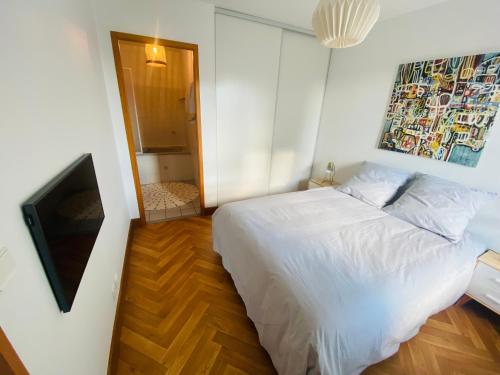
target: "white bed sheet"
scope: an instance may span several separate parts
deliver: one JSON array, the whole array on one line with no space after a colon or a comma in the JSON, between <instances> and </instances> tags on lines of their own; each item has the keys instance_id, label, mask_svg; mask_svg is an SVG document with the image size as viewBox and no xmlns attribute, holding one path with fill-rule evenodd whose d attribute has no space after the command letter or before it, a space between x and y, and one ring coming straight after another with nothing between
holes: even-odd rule
<instances>
[{"instance_id":1,"label":"white bed sheet","mask_svg":"<svg viewBox=\"0 0 500 375\"><path fill-rule=\"evenodd\" d=\"M279 374L321 374L344 375L357 374L367 367L392 355L398 350L399 344L412 338L429 316L451 305L464 293L471 278L477 256L485 249L467 235L462 243L454 244L437 235L390 216L382 211L331 188L325 188L260 198L227 204L218 209L213 217L214 249L222 255L224 267L229 271L246 306L248 315L256 326L261 343L269 353Z\"/></svg>"}]
</instances>

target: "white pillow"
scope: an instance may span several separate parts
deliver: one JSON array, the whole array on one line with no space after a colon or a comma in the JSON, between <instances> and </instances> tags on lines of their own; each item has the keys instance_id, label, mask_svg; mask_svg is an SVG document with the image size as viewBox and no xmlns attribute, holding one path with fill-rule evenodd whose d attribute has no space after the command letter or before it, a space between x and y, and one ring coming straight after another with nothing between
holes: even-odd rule
<instances>
[{"instance_id":1,"label":"white pillow","mask_svg":"<svg viewBox=\"0 0 500 375\"><path fill-rule=\"evenodd\" d=\"M393 168L369 162L364 162L363 166L360 172L353 176L349 181L337 188L337 190L352 196L378 208L385 206L395 195L400 187L404 185L411 175L410 172Z\"/></svg>"},{"instance_id":2,"label":"white pillow","mask_svg":"<svg viewBox=\"0 0 500 375\"><path fill-rule=\"evenodd\" d=\"M385 212L420 227L438 234L454 242L460 241L469 222L484 203L495 198L497 194L485 192L464 186L460 184L428 175L419 174L415 180L395 203L384 208Z\"/></svg>"}]
</instances>

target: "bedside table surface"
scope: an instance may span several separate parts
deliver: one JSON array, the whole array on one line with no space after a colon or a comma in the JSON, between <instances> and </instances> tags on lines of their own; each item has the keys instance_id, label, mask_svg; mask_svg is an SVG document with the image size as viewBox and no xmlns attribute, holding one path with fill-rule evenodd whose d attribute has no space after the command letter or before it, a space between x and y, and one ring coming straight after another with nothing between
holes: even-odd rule
<instances>
[{"instance_id":1,"label":"bedside table surface","mask_svg":"<svg viewBox=\"0 0 500 375\"><path fill-rule=\"evenodd\" d=\"M479 257L478 262L471 280L466 292L467 295L490 309L500 315L500 254L499 254L489 249L486 253Z\"/></svg>"},{"instance_id":2,"label":"bedside table surface","mask_svg":"<svg viewBox=\"0 0 500 375\"><path fill-rule=\"evenodd\" d=\"M479 261L486 264L493 268L494 268L499 271L500 271L500 254L492 250L488 250L486 253L479 257Z\"/></svg>"},{"instance_id":3,"label":"bedside table surface","mask_svg":"<svg viewBox=\"0 0 500 375\"><path fill-rule=\"evenodd\" d=\"M309 181L319 186L324 187L332 186L336 186L341 185L336 181L335 180L331 182L320 178L311 178Z\"/></svg>"}]
</instances>

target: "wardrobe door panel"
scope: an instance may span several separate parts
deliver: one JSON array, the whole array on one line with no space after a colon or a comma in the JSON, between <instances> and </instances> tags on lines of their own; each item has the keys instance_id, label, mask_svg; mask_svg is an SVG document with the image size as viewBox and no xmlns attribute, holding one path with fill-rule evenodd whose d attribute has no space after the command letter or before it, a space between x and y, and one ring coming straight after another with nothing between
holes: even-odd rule
<instances>
[{"instance_id":1,"label":"wardrobe door panel","mask_svg":"<svg viewBox=\"0 0 500 375\"><path fill-rule=\"evenodd\" d=\"M271 155L281 43L281 29L224 15L216 15L216 71L218 163L218 204L267 194L269 189L269 179L271 164Z\"/></svg>"},{"instance_id":2,"label":"wardrobe door panel","mask_svg":"<svg viewBox=\"0 0 500 375\"><path fill-rule=\"evenodd\" d=\"M309 179L313 162L317 134L319 125L329 61L330 50L321 46L319 42L313 37L289 31L283 31L279 81L274 136L272 151L272 163L270 179L270 193L278 193L298 190L301 184Z\"/></svg>"}]
</instances>

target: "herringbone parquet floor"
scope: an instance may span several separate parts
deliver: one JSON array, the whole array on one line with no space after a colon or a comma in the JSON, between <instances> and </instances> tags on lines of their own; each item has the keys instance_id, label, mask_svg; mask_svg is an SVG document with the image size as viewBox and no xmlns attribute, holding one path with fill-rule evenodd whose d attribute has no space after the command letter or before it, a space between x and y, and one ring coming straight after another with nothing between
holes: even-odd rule
<instances>
[{"instance_id":1,"label":"herringbone parquet floor","mask_svg":"<svg viewBox=\"0 0 500 375\"><path fill-rule=\"evenodd\" d=\"M258 337L252 322L247 318L243 302L237 293L230 277L221 264L220 258L211 248L211 218L195 217L135 228L133 235L125 293L121 308L120 339L115 360L117 374L275 374L274 369L268 355L259 344ZM465 374L500 374L500 324L497 316L473 302L461 307L453 307L431 318L416 337L402 345L397 355L368 369L365 374Z\"/></svg>"}]
</instances>

